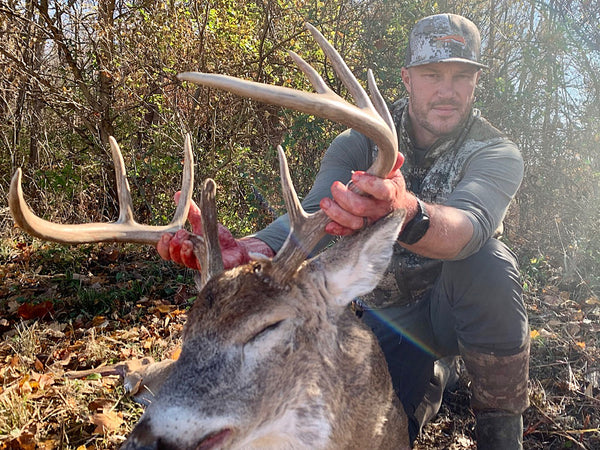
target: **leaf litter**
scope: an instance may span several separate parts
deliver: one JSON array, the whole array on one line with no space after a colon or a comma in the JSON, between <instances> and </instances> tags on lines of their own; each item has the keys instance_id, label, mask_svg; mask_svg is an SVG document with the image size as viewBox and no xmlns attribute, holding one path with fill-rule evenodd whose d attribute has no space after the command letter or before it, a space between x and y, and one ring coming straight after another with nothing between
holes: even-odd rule
<instances>
[{"instance_id":1,"label":"leaf litter","mask_svg":"<svg viewBox=\"0 0 600 450\"><path fill-rule=\"evenodd\" d=\"M195 294L192 277L188 271L160 261L153 251L117 251L118 257L100 245L91 249L84 259L77 259L76 271L54 266L45 269L44 252L33 252L24 244L16 256L0 269L0 449L111 449L119 447L143 412L143 407L131 398L141 388L134 373L147 359L161 361L178 356L182 328ZM593 296L577 301L557 286L544 286L525 295L530 318L532 349L530 376L530 407L524 415L524 449L600 449L600 360L599 356L600 302ZM475 449L474 418L469 406L468 376L463 372L456 387L445 394L440 413L424 430L414 449Z\"/></svg>"}]
</instances>

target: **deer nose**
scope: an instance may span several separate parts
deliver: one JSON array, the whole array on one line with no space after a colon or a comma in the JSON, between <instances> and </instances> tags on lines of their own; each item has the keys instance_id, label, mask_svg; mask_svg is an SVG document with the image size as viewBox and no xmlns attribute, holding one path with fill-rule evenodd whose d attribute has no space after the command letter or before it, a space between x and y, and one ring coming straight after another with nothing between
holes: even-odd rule
<instances>
[{"instance_id":1,"label":"deer nose","mask_svg":"<svg viewBox=\"0 0 600 450\"><path fill-rule=\"evenodd\" d=\"M161 443L161 439L155 436L148 421L143 419L134 429L129 436L127 440L123 445L120 450L166 450L170 448Z\"/></svg>"}]
</instances>

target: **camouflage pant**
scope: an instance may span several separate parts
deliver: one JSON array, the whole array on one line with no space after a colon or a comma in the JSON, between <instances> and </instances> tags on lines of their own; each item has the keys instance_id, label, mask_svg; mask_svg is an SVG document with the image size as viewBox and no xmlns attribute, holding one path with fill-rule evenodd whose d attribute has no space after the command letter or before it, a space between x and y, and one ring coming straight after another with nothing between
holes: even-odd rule
<instances>
[{"instance_id":1,"label":"camouflage pant","mask_svg":"<svg viewBox=\"0 0 600 450\"><path fill-rule=\"evenodd\" d=\"M462 355L475 387L473 407L491 409L500 408L519 415L527 406L528 347L529 335L527 315L523 301L517 259L506 246L496 239L490 239L479 252L463 260L444 262L441 273L428 293L416 304L364 311L363 319L371 327L378 338L388 362L394 385L410 419L421 400L426 386L433 373L433 362L443 356ZM419 425L411 422L411 435L416 435ZM507 391L515 398L504 399ZM499 373L508 370L508 376Z\"/></svg>"}]
</instances>

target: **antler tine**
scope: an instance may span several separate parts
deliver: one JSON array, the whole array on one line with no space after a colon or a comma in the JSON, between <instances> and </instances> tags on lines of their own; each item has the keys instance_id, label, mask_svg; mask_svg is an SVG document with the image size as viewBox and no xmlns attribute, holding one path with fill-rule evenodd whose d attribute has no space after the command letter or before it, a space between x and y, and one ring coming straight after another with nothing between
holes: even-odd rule
<instances>
[{"instance_id":1,"label":"antler tine","mask_svg":"<svg viewBox=\"0 0 600 450\"><path fill-rule=\"evenodd\" d=\"M398 141L396 129L392 116L376 84L372 70L368 69L367 75L368 85L373 98L374 108L382 119L387 125L391 133L390 144L394 147L391 151L384 147L379 147L379 152L377 157L367 172L374 174L388 173L392 170L389 167L390 162L394 167L398 153ZM383 155L380 157L378 156L383 151Z\"/></svg>"},{"instance_id":2,"label":"antler tine","mask_svg":"<svg viewBox=\"0 0 600 450\"><path fill-rule=\"evenodd\" d=\"M280 168L281 184L290 222L290 230L287 238L282 247L273 260L276 264L274 276L278 281L283 282L291 277L296 271L299 266L308 256L314 247L326 234L324 230L325 226L330 220L322 210L308 215L302 207L298 198L292 182L285 154L281 146L277 146Z\"/></svg>"},{"instance_id":3,"label":"antler tine","mask_svg":"<svg viewBox=\"0 0 600 450\"><path fill-rule=\"evenodd\" d=\"M321 33L313 26L309 23L304 24L330 61L336 74L346 87L356 102L359 108L365 108L373 111L373 107L367 94L354 76L341 56L337 51Z\"/></svg>"},{"instance_id":4,"label":"antler tine","mask_svg":"<svg viewBox=\"0 0 600 450\"><path fill-rule=\"evenodd\" d=\"M329 89L314 69L294 53L290 52L291 56L305 74L317 92L313 93L301 91L285 87L268 85L223 75L188 72L179 74L178 78L198 84L230 91L238 95L316 115L344 124L361 132L372 139L377 145L379 150L376 160L368 170L369 173L382 177L387 176L396 162L398 147L396 131L383 100L371 74L369 86L375 101L375 107L339 54L311 24L306 25L331 62L340 79L355 99L357 106L350 104Z\"/></svg>"},{"instance_id":5,"label":"antler tine","mask_svg":"<svg viewBox=\"0 0 600 450\"><path fill-rule=\"evenodd\" d=\"M119 217L116 223L126 223L134 221L132 200L129 183L127 178L125 165L121 150L117 142L113 136L109 136L109 142L115 170L115 174L119 206Z\"/></svg>"},{"instance_id":6,"label":"antler tine","mask_svg":"<svg viewBox=\"0 0 600 450\"><path fill-rule=\"evenodd\" d=\"M204 182L201 193L200 209L202 217L202 222L203 236L192 235L190 238L194 245L193 251L201 266L201 286L204 286L209 280L223 271L224 266L218 236L218 227L216 201L216 182L212 179L208 178Z\"/></svg>"},{"instance_id":7,"label":"antler tine","mask_svg":"<svg viewBox=\"0 0 600 450\"><path fill-rule=\"evenodd\" d=\"M118 221L111 223L59 224L43 219L33 213L24 198L21 185L22 173L21 169L17 169L12 179L9 194L9 206L16 224L29 234L44 240L73 244L100 242L125 242L151 244L156 244L165 232L174 232L182 228L187 218L190 206L193 186L193 156L189 134L184 141L184 166L180 201L172 220L167 226L152 226L140 224L133 219L131 195L125 172L125 168L121 152L114 138L109 138L116 173L120 212Z\"/></svg>"}]
</instances>

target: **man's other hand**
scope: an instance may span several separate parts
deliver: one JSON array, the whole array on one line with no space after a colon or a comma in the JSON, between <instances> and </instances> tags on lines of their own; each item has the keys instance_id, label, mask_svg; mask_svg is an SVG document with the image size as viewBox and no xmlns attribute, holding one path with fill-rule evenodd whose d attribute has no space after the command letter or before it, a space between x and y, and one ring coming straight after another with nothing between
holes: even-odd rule
<instances>
[{"instance_id":1,"label":"man's other hand","mask_svg":"<svg viewBox=\"0 0 600 450\"><path fill-rule=\"evenodd\" d=\"M249 238L235 239L229 230L224 225L218 224L218 236L225 269L229 269L250 261L250 252L259 253L271 257L275 254L265 243L255 238ZM196 270L201 270L200 264L194 253L189 231L182 229L173 234L165 233L157 244L156 248L161 257L166 260L171 260L177 263ZM192 228L192 234L202 235L202 220L200 210L196 203L192 200L188 216L188 220ZM176 192L174 202L179 203L180 192Z\"/></svg>"},{"instance_id":2,"label":"man's other hand","mask_svg":"<svg viewBox=\"0 0 600 450\"><path fill-rule=\"evenodd\" d=\"M339 182L332 183L331 192L333 199L325 198L321 200L320 205L327 215L333 221L326 225L326 231L330 234L342 236L352 234L382 217L399 208L407 210L407 217L413 217L417 210L416 198L406 190L406 184L400 168L404 161L403 155L399 154L395 166L385 179L370 175L363 171L357 171L352 174L352 184L368 195L359 195L349 187Z\"/></svg>"}]
</instances>

